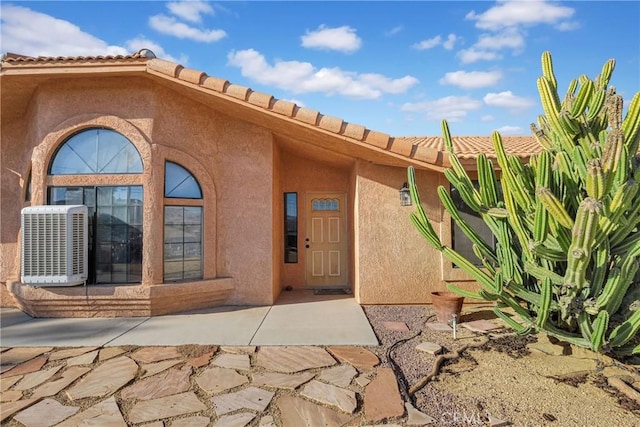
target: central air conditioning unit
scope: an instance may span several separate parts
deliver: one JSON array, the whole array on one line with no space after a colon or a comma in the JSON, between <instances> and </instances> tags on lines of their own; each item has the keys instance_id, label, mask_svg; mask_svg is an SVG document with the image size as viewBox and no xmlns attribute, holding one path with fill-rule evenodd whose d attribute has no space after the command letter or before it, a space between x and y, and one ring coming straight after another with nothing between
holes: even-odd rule
<instances>
[{"instance_id":1,"label":"central air conditioning unit","mask_svg":"<svg viewBox=\"0 0 640 427\"><path fill-rule=\"evenodd\" d=\"M88 211L85 205L55 205L53 206L36 206L23 208L21 212L22 239L21 252L21 283L37 286L72 286L86 283L88 275Z\"/></svg>"}]
</instances>

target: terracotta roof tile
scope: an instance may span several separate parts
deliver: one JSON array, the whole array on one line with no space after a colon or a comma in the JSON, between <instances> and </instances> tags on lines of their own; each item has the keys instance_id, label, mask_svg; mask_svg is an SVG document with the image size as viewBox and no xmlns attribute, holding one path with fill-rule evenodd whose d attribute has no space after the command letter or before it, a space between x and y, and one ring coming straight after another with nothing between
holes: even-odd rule
<instances>
[{"instance_id":1,"label":"terracotta roof tile","mask_svg":"<svg viewBox=\"0 0 640 427\"><path fill-rule=\"evenodd\" d=\"M296 109L295 108L293 118L302 122L316 126L318 124L319 112L308 108L300 107Z\"/></svg>"},{"instance_id":2,"label":"terracotta roof tile","mask_svg":"<svg viewBox=\"0 0 640 427\"><path fill-rule=\"evenodd\" d=\"M195 84L200 85L207 76L204 72L188 68L181 68L178 73L178 79L185 81Z\"/></svg>"},{"instance_id":3,"label":"terracotta roof tile","mask_svg":"<svg viewBox=\"0 0 640 427\"><path fill-rule=\"evenodd\" d=\"M226 88L225 93L235 98L239 99L243 101L247 101L251 90L250 88L244 86L233 84L231 84Z\"/></svg>"},{"instance_id":4,"label":"terracotta roof tile","mask_svg":"<svg viewBox=\"0 0 640 427\"><path fill-rule=\"evenodd\" d=\"M372 130L365 131L364 141L370 144L386 150L389 148L390 136L384 133Z\"/></svg>"},{"instance_id":5,"label":"terracotta roof tile","mask_svg":"<svg viewBox=\"0 0 640 427\"><path fill-rule=\"evenodd\" d=\"M336 133L340 133L342 129L344 121L342 119L330 116L321 115L320 121L318 125L322 128L331 132Z\"/></svg>"},{"instance_id":6,"label":"terracotta roof tile","mask_svg":"<svg viewBox=\"0 0 640 427\"><path fill-rule=\"evenodd\" d=\"M252 104L260 107L266 109L270 109L272 105L274 98L272 95L267 94L260 92L254 92L256 91L250 93L248 100L248 102Z\"/></svg>"},{"instance_id":7,"label":"terracotta roof tile","mask_svg":"<svg viewBox=\"0 0 640 427\"><path fill-rule=\"evenodd\" d=\"M230 84L231 83L227 80L209 76L203 81L202 86L206 88L211 89L217 92L224 93L227 89Z\"/></svg>"},{"instance_id":8,"label":"terracotta roof tile","mask_svg":"<svg viewBox=\"0 0 640 427\"><path fill-rule=\"evenodd\" d=\"M391 137L387 134L366 128L362 125L346 122L339 118L321 114L317 111L296 105L295 103L275 98L271 95L254 91L247 87L234 84L220 78L208 76L203 72L183 67L182 65L156 58L151 51L144 49L131 55L74 57L31 57L9 53L3 56L2 65L18 66L22 64L63 65L72 66L76 64L93 63L145 63L149 72L197 85L201 87L247 103L251 105L353 140L367 144L376 149L384 150L396 156L401 156L428 165L446 168L449 164L442 137L436 136ZM482 153L495 157L491 136L453 136L454 152L467 164L473 164L472 160ZM532 136L503 136L505 147L508 153L525 158L540 151L540 147Z\"/></svg>"}]
</instances>

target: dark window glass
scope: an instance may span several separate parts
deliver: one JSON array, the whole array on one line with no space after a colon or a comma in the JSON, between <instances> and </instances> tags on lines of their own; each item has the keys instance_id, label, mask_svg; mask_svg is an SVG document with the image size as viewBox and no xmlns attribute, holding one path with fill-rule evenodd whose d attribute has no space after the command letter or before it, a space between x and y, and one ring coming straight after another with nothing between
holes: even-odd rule
<instances>
[{"instance_id":1,"label":"dark window glass","mask_svg":"<svg viewBox=\"0 0 640 427\"><path fill-rule=\"evenodd\" d=\"M173 281L191 279L201 279L203 275L203 259L202 244L203 220L202 207L174 206L165 206L164 211L164 281Z\"/></svg>"},{"instance_id":2,"label":"dark window glass","mask_svg":"<svg viewBox=\"0 0 640 427\"><path fill-rule=\"evenodd\" d=\"M69 205L82 204L88 206L89 218L89 274L88 283L139 283L142 278L142 186L129 186L105 187L49 187L49 204Z\"/></svg>"},{"instance_id":3,"label":"dark window glass","mask_svg":"<svg viewBox=\"0 0 640 427\"><path fill-rule=\"evenodd\" d=\"M491 231L479 215L466 205L460 196L458 190L452 186L451 189L451 197L462 218L468 223L470 227L474 229L482 239L495 249L496 241ZM483 266L481 260L477 257L473 251L473 244L470 239L466 236L460 227L452 219L452 248L471 261L477 266ZM477 181L473 184L477 186Z\"/></svg>"},{"instance_id":4,"label":"dark window glass","mask_svg":"<svg viewBox=\"0 0 640 427\"><path fill-rule=\"evenodd\" d=\"M95 128L82 131L72 136L63 143L56 153L50 167L50 175L97 174L126 174L143 172L142 160L135 146L124 136L112 130L99 128Z\"/></svg>"},{"instance_id":5,"label":"dark window glass","mask_svg":"<svg viewBox=\"0 0 640 427\"><path fill-rule=\"evenodd\" d=\"M27 202L31 201L32 183L32 174L31 170L30 170L27 178L25 192L25 201Z\"/></svg>"},{"instance_id":6,"label":"dark window glass","mask_svg":"<svg viewBox=\"0 0 640 427\"><path fill-rule=\"evenodd\" d=\"M297 239L298 235L298 228L297 193L293 192L284 193L284 202L285 218L284 229L285 249L284 258L286 263L298 263L298 243Z\"/></svg>"},{"instance_id":7,"label":"dark window glass","mask_svg":"<svg viewBox=\"0 0 640 427\"><path fill-rule=\"evenodd\" d=\"M202 195L200 187L194 176L185 168L173 162L165 162L165 197L170 198L181 198L198 199L202 198Z\"/></svg>"}]
</instances>

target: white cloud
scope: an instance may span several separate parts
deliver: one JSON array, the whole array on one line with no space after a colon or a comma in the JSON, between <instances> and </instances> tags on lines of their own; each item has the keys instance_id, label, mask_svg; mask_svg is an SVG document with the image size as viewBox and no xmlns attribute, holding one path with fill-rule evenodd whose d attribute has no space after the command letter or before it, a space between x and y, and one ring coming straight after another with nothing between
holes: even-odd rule
<instances>
[{"instance_id":1,"label":"white cloud","mask_svg":"<svg viewBox=\"0 0 640 427\"><path fill-rule=\"evenodd\" d=\"M356 51L361 47L362 41L356 34L356 30L348 26L344 26L335 28L331 28L321 25L316 31L308 31L301 38L303 47L308 48L331 50L335 50L347 53L351 53Z\"/></svg>"},{"instance_id":2,"label":"white cloud","mask_svg":"<svg viewBox=\"0 0 640 427\"><path fill-rule=\"evenodd\" d=\"M387 36L392 36L397 34L401 32L404 28L402 25L399 25L389 30L384 33Z\"/></svg>"},{"instance_id":3,"label":"white cloud","mask_svg":"<svg viewBox=\"0 0 640 427\"><path fill-rule=\"evenodd\" d=\"M463 64L467 64L479 61L480 60L492 60L501 59L503 56L495 52L478 50L471 48L467 49L460 50L457 54L460 60Z\"/></svg>"},{"instance_id":4,"label":"white cloud","mask_svg":"<svg viewBox=\"0 0 640 427\"><path fill-rule=\"evenodd\" d=\"M214 10L211 5L204 1L194 0L184 0L182 1L174 1L167 3L167 7L172 14L190 22L199 23L202 21L202 14L214 15Z\"/></svg>"},{"instance_id":5,"label":"white cloud","mask_svg":"<svg viewBox=\"0 0 640 427\"><path fill-rule=\"evenodd\" d=\"M570 31L578 29L581 27L580 23L575 21L565 21L555 25L555 28L560 31Z\"/></svg>"},{"instance_id":6,"label":"white cloud","mask_svg":"<svg viewBox=\"0 0 640 427\"><path fill-rule=\"evenodd\" d=\"M520 31L512 28L493 34L481 34L477 41L473 46L473 48L481 50L499 50L507 48L518 50L525 46L525 41Z\"/></svg>"},{"instance_id":7,"label":"white cloud","mask_svg":"<svg viewBox=\"0 0 640 427\"><path fill-rule=\"evenodd\" d=\"M452 33L448 35L447 40L443 42L443 47L447 50L452 50L454 47L457 40L458 42L459 38L459 37Z\"/></svg>"},{"instance_id":8,"label":"white cloud","mask_svg":"<svg viewBox=\"0 0 640 427\"><path fill-rule=\"evenodd\" d=\"M523 133L523 129L521 127L515 126L510 126L506 125L496 129L499 133L506 135L510 134L511 135L518 135Z\"/></svg>"},{"instance_id":9,"label":"white cloud","mask_svg":"<svg viewBox=\"0 0 640 427\"><path fill-rule=\"evenodd\" d=\"M439 81L440 84L456 86L465 89L474 89L491 86L495 85L502 77L502 73L499 71L491 71L487 72L477 71L467 72L463 71L447 72Z\"/></svg>"},{"instance_id":10,"label":"white cloud","mask_svg":"<svg viewBox=\"0 0 640 427\"><path fill-rule=\"evenodd\" d=\"M363 99L376 99L387 93L394 94L403 93L418 83L417 79L411 76L394 79L378 74L368 73L362 74L355 72L345 71L338 68L315 68L311 63L296 61L277 61L271 66L262 54L252 49L238 51L233 51L228 54L228 65L239 68L243 76L247 77L261 84L270 85L295 93L324 93L328 95L338 94L352 98Z\"/></svg>"},{"instance_id":11,"label":"white cloud","mask_svg":"<svg viewBox=\"0 0 640 427\"><path fill-rule=\"evenodd\" d=\"M469 111L476 110L482 107L482 103L469 97L464 97L449 96L433 101L427 101L416 103L406 103L401 106L401 111L408 112L426 113L427 120L440 120L445 119L451 122L461 122L467 115Z\"/></svg>"},{"instance_id":12,"label":"white cloud","mask_svg":"<svg viewBox=\"0 0 640 427\"><path fill-rule=\"evenodd\" d=\"M424 40L414 44L413 46L415 49L422 50L427 50L435 47L442 43L442 39L440 35L439 35L432 38Z\"/></svg>"},{"instance_id":13,"label":"white cloud","mask_svg":"<svg viewBox=\"0 0 640 427\"><path fill-rule=\"evenodd\" d=\"M505 108L517 110L532 107L536 103L532 100L527 98L515 96L511 91L505 91L498 93L488 93L482 100L489 106Z\"/></svg>"},{"instance_id":14,"label":"white cloud","mask_svg":"<svg viewBox=\"0 0 640 427\"><path fill-rule=\"evenodd\" d=\"M0 7L0 52L10 52L33 56L76 56L99 55L122 55L131 53L121 46L110 45L104 41L90 34L83 31L77 26L67 21L55 18L49 15L34 11L26 7L3 4Z\"/></svg>"},{"instance_id":15,"label":"white cloud","mask_svg":"<svg viewBox=\"0 0 640 427\"><path fill-rule=\"evenodd\" d=\"M200 42L216 42L227 36L226 31L217 29L209 30L195 28L181 22L178 22L175 18L160 14L161 15L155 15L149 18L149 23L150 27L161 33L177 37L181 39L188 39Z\"/></svg>"},{"instance_id":16,"label":"white cloud","mask_svg":"<svg viewBox=\"0 0 640 427\"><path fill-rule=\"evenodd\" d=\"M496 119L493 116L489 115L485 115L480 118L481 121L486 122L494 121Z\"/></svg>"},{"instance_id":17,"label":"white cloud","mask_svg":"<svg viewBox=\"0 0 640 427\"><path fill-rule=\"evenodd\" d=\"M125 46L126 44L127 51L132 52L136 52L144 48L149 49L159 58L178 63L182 65L187 65L188 61L188 57L186 55L182 55L178 58L174 57L166 52L161 46L154 42L144 37L140 36L133 39L126 41Z\"/></svg>"},{"instance_id":18,"label":"white cloud","mask_svg":"<svg viewBox=\"0 0 640 427\"><path fill-rule=\"evenodd\" d=\"M469 12L466 16L466 19L476 21L476 27L482 29L495 31L502 28L523 25L552 24L558 24L572 17L575 13L575 9L548 2L545 0L531 0L527 1L515 0L499 0L496 5L484 12L479 14L474 11Z\"/></svg>"}]
</instances>

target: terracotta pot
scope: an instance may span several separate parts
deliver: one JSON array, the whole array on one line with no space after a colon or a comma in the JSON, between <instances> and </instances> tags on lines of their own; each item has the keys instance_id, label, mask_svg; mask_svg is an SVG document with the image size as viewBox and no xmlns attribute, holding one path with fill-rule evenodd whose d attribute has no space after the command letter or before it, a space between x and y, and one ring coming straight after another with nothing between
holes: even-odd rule
<instances>
[{"instance_id":1,"label":"terracotta pot","mask_svg":"<svg viewBox=\"0 0 640 427\"><path fill-rule=\"evenodd\" d=\"M431 295L433 307L436 313L437 320L442 323L450 323L454 314L459 318L463 304L464 298L452 292L448 292L432 292Z\"/></svg>"}]
</instances>

